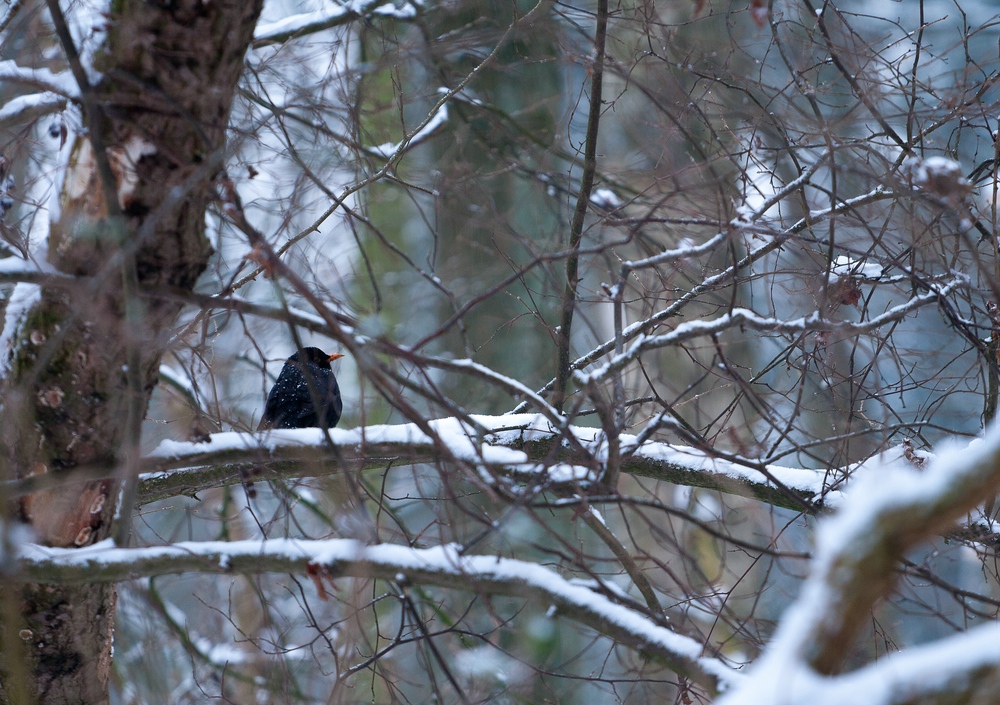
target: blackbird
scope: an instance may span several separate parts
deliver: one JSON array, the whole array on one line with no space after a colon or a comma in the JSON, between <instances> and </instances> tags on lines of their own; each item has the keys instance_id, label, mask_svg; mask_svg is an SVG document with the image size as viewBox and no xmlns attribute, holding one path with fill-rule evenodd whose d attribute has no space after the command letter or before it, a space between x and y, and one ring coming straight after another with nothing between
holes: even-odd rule
<instances>
[{"instance_id":1,"label":"blackbird","mask_svg":"<svg viewBox=\"0 0 1000 705\"><path fill-rule=\"evenodd\" d=\"M343 405L338 383L329 363L344 356L338 353L328 354L315 347L306 347L288 358L267 398L264 411L257 430L321 427L320 419L325 418L325 428L334 428L341 417ZM315 402L319 402L320 410L318 414Z\"/></svg>"}]
</instances>

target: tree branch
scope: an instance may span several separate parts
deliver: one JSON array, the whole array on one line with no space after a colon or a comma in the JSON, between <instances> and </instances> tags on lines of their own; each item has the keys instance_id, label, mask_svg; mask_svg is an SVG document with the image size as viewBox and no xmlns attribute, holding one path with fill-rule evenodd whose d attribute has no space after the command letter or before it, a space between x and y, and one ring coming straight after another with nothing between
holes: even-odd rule
<instances>
[{"instance_id":1,"label":"tree branch","mask_svg":"<svg viewBox=\"0 0 1000 705\"><path fill-rule=\"evenodd\" d=\"M562 303L561 322L557 337L557 378L553 406L561 413L571 372L570 361L572 327L577 295L579 252L585 218L590 206L590 199L597 167L596 153L602 102L602 90L608 17L608 0L598 0L596 9L595 56L593 63L590 67L591 81L588 121L584 150L584 162L578 196L570 230L569 247L572 252L566 262L566 280Z\"/></svg>"},{"instance_id":2,"label":"tree branch","mask_svg":"<svg viewBox=\"0 0 1000 705\"><path fill-rule=\"evenodd\" d=\"M336 539L315 541L278 539L225 542L184 542L161 547L137 549L116 549L104 544L77 551L31 547L22 555L20 580L52 584L116 582L138 578L192 572L230 574L290 573L299 574L320 570L322 577L332 580L346 577L409 582L477 593L523 597L541 605L551 604L560 614L589 627L611 639L660 662L713 693L734 684L739 676L717 659L702 657L703 644L665 628L645 615L618 604L585 587L572 584L556 572L533 563L489 555L462 555L456 545L419 549L393 545L368 546L352 540Z\"/></svg>"}]
</instances>

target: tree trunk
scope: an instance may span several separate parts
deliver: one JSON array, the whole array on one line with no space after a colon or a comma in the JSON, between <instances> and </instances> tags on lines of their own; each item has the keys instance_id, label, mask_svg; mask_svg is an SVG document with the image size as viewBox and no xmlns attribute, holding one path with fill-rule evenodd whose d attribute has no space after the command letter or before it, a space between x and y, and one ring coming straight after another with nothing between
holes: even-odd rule
<instances>
[{"instance_id":1,"label":"tree trunk","mask_svg":"<svg viewBox=\"0 0 1000 705\"><path fill-rule=\"evenodd\" d=\"M1 423L7 472L18 477L95 465L114 469L121 464L129 397L127 354L130 345L140 353L141 407L145 410L179 305L124 295L123 263L134 260L139 293L160 286L192 288L213 253L204 233L205 209L213 195L211 180L218 172L229 113L262 0L177 0L173 3L123 0L113 4L106 43L93 62L103 77L93 89L100 120L86 116L87 125L99 126L100 140L76 136L60 194L60 209L52 214L48 259L58 270L78 277L74 286L21 286L15 297L31 303L7 320L10 349L1 351L8 366ZM18 691L45 703L107 703L115 596L113 586L31 586L24 590L20 625L5 624L3 671L4 701L13 701ZM40 544L84 547L109 536L119 489L115 481L64 484L25 498L16 510L33 529ZM119 217L109 212L93 144L103 143L115 182ZM26 645L27 666L14 666L11 633Z\"/></svg>"}]
</instances>

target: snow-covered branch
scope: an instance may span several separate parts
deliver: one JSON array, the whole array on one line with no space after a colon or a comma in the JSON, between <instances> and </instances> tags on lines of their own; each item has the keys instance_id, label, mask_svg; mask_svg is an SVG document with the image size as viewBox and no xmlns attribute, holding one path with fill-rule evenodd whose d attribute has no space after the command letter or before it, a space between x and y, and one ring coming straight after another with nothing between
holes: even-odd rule
<instances>
[{"instance_id":1,"label":"snow-covered branch","mask_svg":"<svg viewBox=\"0 0 1000 705\"><path fill-rule=\"evenodd\" d=\"M807 701L819 681L832 684L870 681L863 672L836 678L821 678L837 671L849 653L860 626L870 619L872 605L890 589L897 575L898 562L910 548L941 531L1000 488L1000 426L994 425L985 438L940 452L925 468L887 466L869 474L853 487L840 512L820 525L816 551L810 575L796 603L785 613L773 642L751 671L750 680L722 701L726 705L768 702L767 693L774 693L774 683L782 682L782 697L788 697L790 683L802 689L794 701ZM978 649L963 650L997 635L988 630L979 630L898 658L901 667L916 666L936 654L948 680L969 676L974 682L986 672L996 675L1000 661L1000 652L992 647L979 659L972 656ZM899 690L881 690L883 698L874 700L871 690L865 690L865 702L897 702ZM930 698L914 697L912 691L905 702L927 702ZM945 685L931 682L926 687L933 693ZM886 664L880 664L878 671L885 677ZM928 682L924 673L919 680Z\"/></svg>"},{"instance_id":2,"label":"snow-covered branch","mask_svg":"<svg viewBox=\"0 0 1000 705\"><path fill-rule=\"evenodd\" d=\"M411 135L402 141L395 143L386 143L366 149L369 153L382 158L393 158L397 153L415 146L423 142L445 126L448 120L448 110L447 103L441 103Z\"/></svg>"},{"instance_id":3,"label":"snow-covered branch","mask_svg":"<svg viewBox=\"0 0 1000 705\"><path fill-rule=\"evenodd\" d=\"M10 257L0 260L0 283L27 283L38 284L42 283L57 284L70 284L78 279L57 270L45 261L38 261L24 260L14 257Z\"/></svg>"},{"instance_id":4,"label":"snow-covered branch","mask_svg":"<svg viewBox=\"0 0 1000 705\"><path fill-rule=\"evenodd\" d=\"M554 571L533 563L490 555L463 555L456 545L417 549L394 545L369 546L346 539L316 540L273 539L230 542L183 542L157 548L115 549L110 541L81 550L51 549L32 545L22 547L19 578L25 581L51 583L96 583L191 572L233 574L290 573L319 575L318 580L335 580L342 577L375 578L495 595L518 596L555 609L556 613L578 622L624 645L657 660L714 693L736 684L740 676L717 659L702 656L703 644L660 625L646 615L616 603L586 587L571 583Z\"/></svg>"},{"instance_id":5,"label":"snow-covered branch","mask_svg":"<svg viewBox=\"0 0 1000 705\"><path fill-rule=\"evenodd\" d=\"M732 705L736 703L816 703L845 704L863 702L867 705L909 705L913 703L959 704L973 702L991 702L995 695L995 685L1000 669L1000 624L987 624L933 643L890 654L878 662L844 675L830 678L811 672L783 670L778 678L773 672L771 680L754 677L730 697L719 700L717 705Z\"/></svg>"},{"instance_id":6,"label":"snow-covered branch","mask_svg":"<svg viewBox=\"0 0 1000 705\"><path fill-rule=\"evenodd\" d=\"M0 110L0 129L6 129L14 125L26 123L48 114L60 112L66 108L68 101L66 96L53 92L46 91L17 97L6 102Z\"/></svg>"},{"instance_id":7,"label":"snow-covered branch","mask_svg":"<svg viewBox=\"0 0 1000 705\"><path fill-rule=\"evenodd\" d=\"M755 209L741 208L740 216L731 223L731 229L721 231L701 244L669 249L656 255L637 260L622 262L622 278L632 271L657 266L670 261L713 253L728 238L734 229L747 229L754 223L760 220L770 208L804 186L826 160L826 155L816 160L796 178L767 198L761 206Z\"/></svg>"},{"instance_id":8,"label":"snow-covered branch","mask_svg":"<svg viewBox=\"0 0 1000 705\"><path fill-rule=\"evenodd\" d=\"M914 296L906 302L893 307L881 314L865 321L857 322L830 319L817 314L792 320L785 320L761 316L750 310L737 308L717 318L709 320L693 320L682 323L669 333L656 336L641 336L624 352L590 373L575 372L575 377L580 384L585 385L602 381L634 360L641 354L653 349L680 344L693 338L718 334L735 327L750 329L777 334L798 335L808 332L834 333L843 336L855 336L872 332L890 323L897 322L916 309L936 301L957 289L969 287L969 278L957 273L951 281L927 293Z\"/></svg>"},{"instance_id":9,"label":"snow-covered branch","mask_svg":"<svg viewBox=\"0 0 1000 705\"><path fill-rule=\"evenodd\" d=\"M401 20L413 19L418 12L414 4L406 3L400 8L393 3L382 0L354 0L343 4L337 4L319 11L296 14L273 22L259 24L255 31L253 45L257 47L285 41L293 37L306 35L341 25L363 17L374 16L390 17Z\"/></svg>"},{"instance_id":10,"label":"snow-covered branch","mask_svg":"<svg viewBox=\"0 0 1000 705\"><path fill-rule=\"evenodd\" d=\"M622 341L628 342L652 332L666 321L679 315L682 310L700 297L731 281L736 274L759 262L777 250L794 235L829 217L850 212L860 207L892 197L892 192L881 185L870 191L826 209L814 211L779 232L768 241L751 250L737 262L723 270L704 279L669 305L644 319L626 326L622 331ZM615 349L616 339L607 340L572 362L569 369L576 371L588 366ZM537 391L543 393L552 389L555 383L554 378ZM513 410L520 413L528 407L523 401ZM720 233L715 236L721 243L725 238Z\"/></svg>"},{"instance_id":11,"label":"snow-covered branch","mask_svg":"<svg viewBox=\"0 0 1000 705\"><path fill-rule=\"evenodd\" d=\"M211 435L208 443L166 441L145 458L139 496L144 503L182 494L191 495L212 487L239 483L245 479L248 466L261 469L261 480L331 474L346 469L377 468L392 464L425 463L444 459L442 446L451 458L460 458L477 465L499 468L521 479L531 475L540 484L581 481L579 466L592 467L591 481L596 477L604 446L599 429L571 426L568 430L590 457L570 452L562 432L541 415L524 414L500 416L473 416L474 421L489 432L480 439L477 430L452 418L431 421L428 426L439 436L438 444L414 424L368 426L354 429L330 429L328 442L320 429L282 430L263 435L231 432ZM750 460L745 465L718 459L696 449L650 441L635 448L635 437L624 433L620 443L631 450L621 465L625 473L752 497L777 505L800 509L804 500L829 501L830 482L843 475L834 471L768 466L757 471ZM777 479L780 487L767 478Z\"/></svg>"},{"instance_id":12,"label":"snow-covered branch","mask_svg":"<svg viewBox=\"0 0 1000 705\"><path fill-rule=\"evenodd\" d=\"M46 68L25 68L10 60L0 61L0 83L13 83L27 85L68 98L75 99L79 97L79 87L69 70L57 74Z\"/></svg>"}]
</instances>

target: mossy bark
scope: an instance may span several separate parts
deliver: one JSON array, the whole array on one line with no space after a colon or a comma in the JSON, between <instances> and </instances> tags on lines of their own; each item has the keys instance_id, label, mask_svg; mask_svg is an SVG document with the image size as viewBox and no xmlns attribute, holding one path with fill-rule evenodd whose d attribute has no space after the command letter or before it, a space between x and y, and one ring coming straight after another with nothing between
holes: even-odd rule
<instances>
[{"instance_id":1,"label":"mossy bark","mask_svg":"<svg viewBox=\"0 0 1000 705\"><path fill-rule=\"evenodd\" d=\"M107 41L94 63L103 76L93 90L102 114L100 141L76 136L60 196L60 212L51 225L48 260L60 270L80 277L78 287L43 287L18 326L11 346L2 417L4 459L18 477L53 471L69 472L79 465L119 464L130 391L124 368L129 344L140 349L143 409L154 387L169 328L179 314L179 305L148 298L127 301L121 285L124 257L133 257L140 290L167 285L191 289L207 265L212 249L205 236L205 214L224 147L228 117L262 0L177 0L173 2L117 1L109 18ZM26 646L28 669L14 668L5 657L2 673L4 693L28 692L41 703L108 703L115 593L112 585L58 586L32 585L25 588L20 605L21 624L5 624L5 633L15 630ZM117 491L114 481L67 484L22 499L17 511L33 528L38 542L56 546L86 546L109 536ZM94 144L103 142L114 177L119 217L109 216L108 200L98 174ZM8 679L14 672L27 673L27 683L14 688Z\"/></svg>"}]
</instances>

